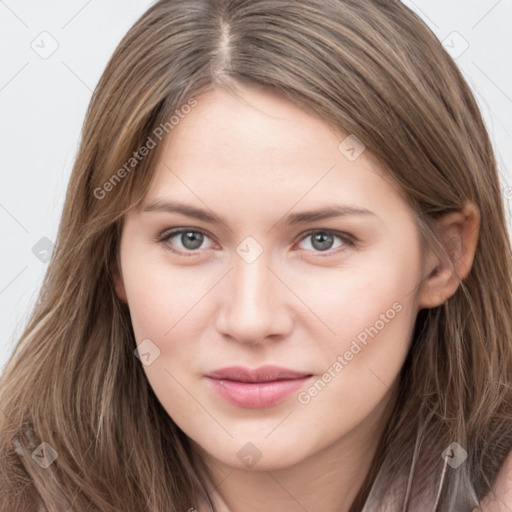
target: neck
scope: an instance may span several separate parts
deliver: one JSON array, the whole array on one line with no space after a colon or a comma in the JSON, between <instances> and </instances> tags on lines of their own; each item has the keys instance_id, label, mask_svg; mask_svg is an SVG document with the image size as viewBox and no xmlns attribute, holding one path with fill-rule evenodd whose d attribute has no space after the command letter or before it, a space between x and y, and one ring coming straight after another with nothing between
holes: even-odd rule
<instances>
[{"instance_id":1,"label":"neck","mask_svg":"<svg viewBox=\"0 0 512 512\"><path fill-rule=\"evenodd\" d=\"M192 441L194 456L200 456L206 467L206 472L202 471L201 475L216 512L268 512L268 510L285 510L289 512L301 512L315 510L326 512L349 512L354 501L368 476L374 473L371 466L383 431L394 404L396 388L387 394L385 399L355 428L334 443L291 466L274 470L263 471L234 468L225 464L209 455ZM210 512L210 508L203 499L195 507L198 512Z\"/></svg>"}]
</instances>

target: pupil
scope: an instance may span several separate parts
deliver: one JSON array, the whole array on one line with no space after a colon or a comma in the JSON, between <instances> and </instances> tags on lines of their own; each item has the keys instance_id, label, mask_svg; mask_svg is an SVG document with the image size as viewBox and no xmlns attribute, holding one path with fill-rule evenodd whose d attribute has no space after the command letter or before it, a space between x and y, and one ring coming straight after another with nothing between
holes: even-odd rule
<instances>
[{"instance_id":1,"label":"pupil","mask_svg":"<svg viewBox=\"0 0 512 512\"><path fill-rule=\"evenodd\" d=\"M182 240L181 240L183 244L186 248L191 250L196 249L201 246L203 238L203 234L199 233L192 232L182 233Z\"/></svg>"},{"instance_id":2,"label":"pupil","mask_svg":"<svg viewBox=\"0 0 512 512\"><path fill-rule=\"evenodd\" d=\"M334 238L330 235L323 233L318 234L314 235L313 240L313 246L318 249L320 250L324 250L329 249L332 244L332 239ZM315 242L319 242L318 246L317 244L316 246Z\"/></svg>"},{"instance_id":3,"label":"pupil","mask_svg":"<svg viewBox=\"0 0 512 512\"><path fill-rule=\"evenodd\" d=\"M182 242L185 247L192 250L199 248L201 246L203 239L203 235L199 233L192 232L182 233ZM332 236L324 233L320 233L313 236L313 245L316 249L321 250L325 250L329 249L332 244L333 238Z\"/></svg>"}]
</instances>

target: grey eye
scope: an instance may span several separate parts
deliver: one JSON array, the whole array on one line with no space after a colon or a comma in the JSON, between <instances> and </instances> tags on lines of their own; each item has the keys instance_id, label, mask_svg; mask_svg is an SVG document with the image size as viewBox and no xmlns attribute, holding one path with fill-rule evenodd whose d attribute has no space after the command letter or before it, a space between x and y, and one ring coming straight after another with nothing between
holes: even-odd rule
<instances>
[{"instance_id":1,"label":"grey eye","mask_svg":"<svg viewBox=\"0 0 512 512\"><path fill-rule=\"evenodd\" d=\"M301 247L318 252L323 252L345 246L351 247L352 243L348 237L348 236L327 230L316 230L307 234L302 238L301 243L303 244L308 241L308 247Z\"/></svg>"},{"instance_id":2,"label":"grey eye","mask_svg":"<svg viewBox=\"0 0 512 512\"><path fill-rule=\"evenodd\" d=\"M204 239L204 235L202 233L193 231L186 231L188 232L183 232L179 234L180 238L180 241L185 248L190 250L194 250L199 248L202 244Z\"/></svg>"},{"instance_id":3,"label":"grey eye","mask_svg":"<svg viewBox=\"0 0 512 512\"><path fill-rule=\"evenodd\" d=\"M207 235L198 230L188 229L185 228L172 231L162 237L159 241L167 246L170 250L175 250L171 248L173 247L177 248L176 252L185 253L198 249L202 246L204 241L210 239Z\"/></svg>"},{"instance_id":4,"label":"grey eye","mask_svg":"<svg viewBox=\"0 0 512 512\"><path fill-rule=\"evenodd\" d=\"M313 247L321 251L330 249L334 242L334 238L332 235L320 232L309 236L311 237Z\"/></svg>"}]
</instances>

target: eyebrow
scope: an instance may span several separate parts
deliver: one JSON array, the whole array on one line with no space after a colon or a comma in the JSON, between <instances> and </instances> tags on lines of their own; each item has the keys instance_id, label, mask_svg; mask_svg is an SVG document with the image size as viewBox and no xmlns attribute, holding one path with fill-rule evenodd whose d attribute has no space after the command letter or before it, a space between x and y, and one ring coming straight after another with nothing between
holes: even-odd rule
<instances>
[{"instance_id":1,"label":"eyebrow","mask_svg":"<svg viewBox=\"0 0 512 512\"><path fill-rule=\"evenodd\" d=\"M321 208L289 214L276 223L277 224L284 227L297 224L313 222L330 218L361 215L362 216L377 216L372 210L351 205L331 204ZM221 217L210 211L175 201L157 199L141 207L141 212L148 212L159 211L173 213L177 213L203 221L212 224L227 227L226 221Z\"/></svg>"}]
</instances>

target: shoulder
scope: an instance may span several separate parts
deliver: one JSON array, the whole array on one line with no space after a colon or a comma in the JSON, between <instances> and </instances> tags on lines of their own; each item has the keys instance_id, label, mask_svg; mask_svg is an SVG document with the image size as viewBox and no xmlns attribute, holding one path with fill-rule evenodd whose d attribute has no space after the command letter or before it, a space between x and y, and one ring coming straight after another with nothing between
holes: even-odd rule
<instances>
[{"instance_id":1,"label":"shoulder","mask_svg":"<svg viewBox=\"0 0 512 512\"><path fill-rule=\"evenodd\" d=\"M512 509L512 451L509 453L502 466L495 482L489 493L485 496L481 502L481 512L510 512Z\"/></svg>"}]
</instances>

